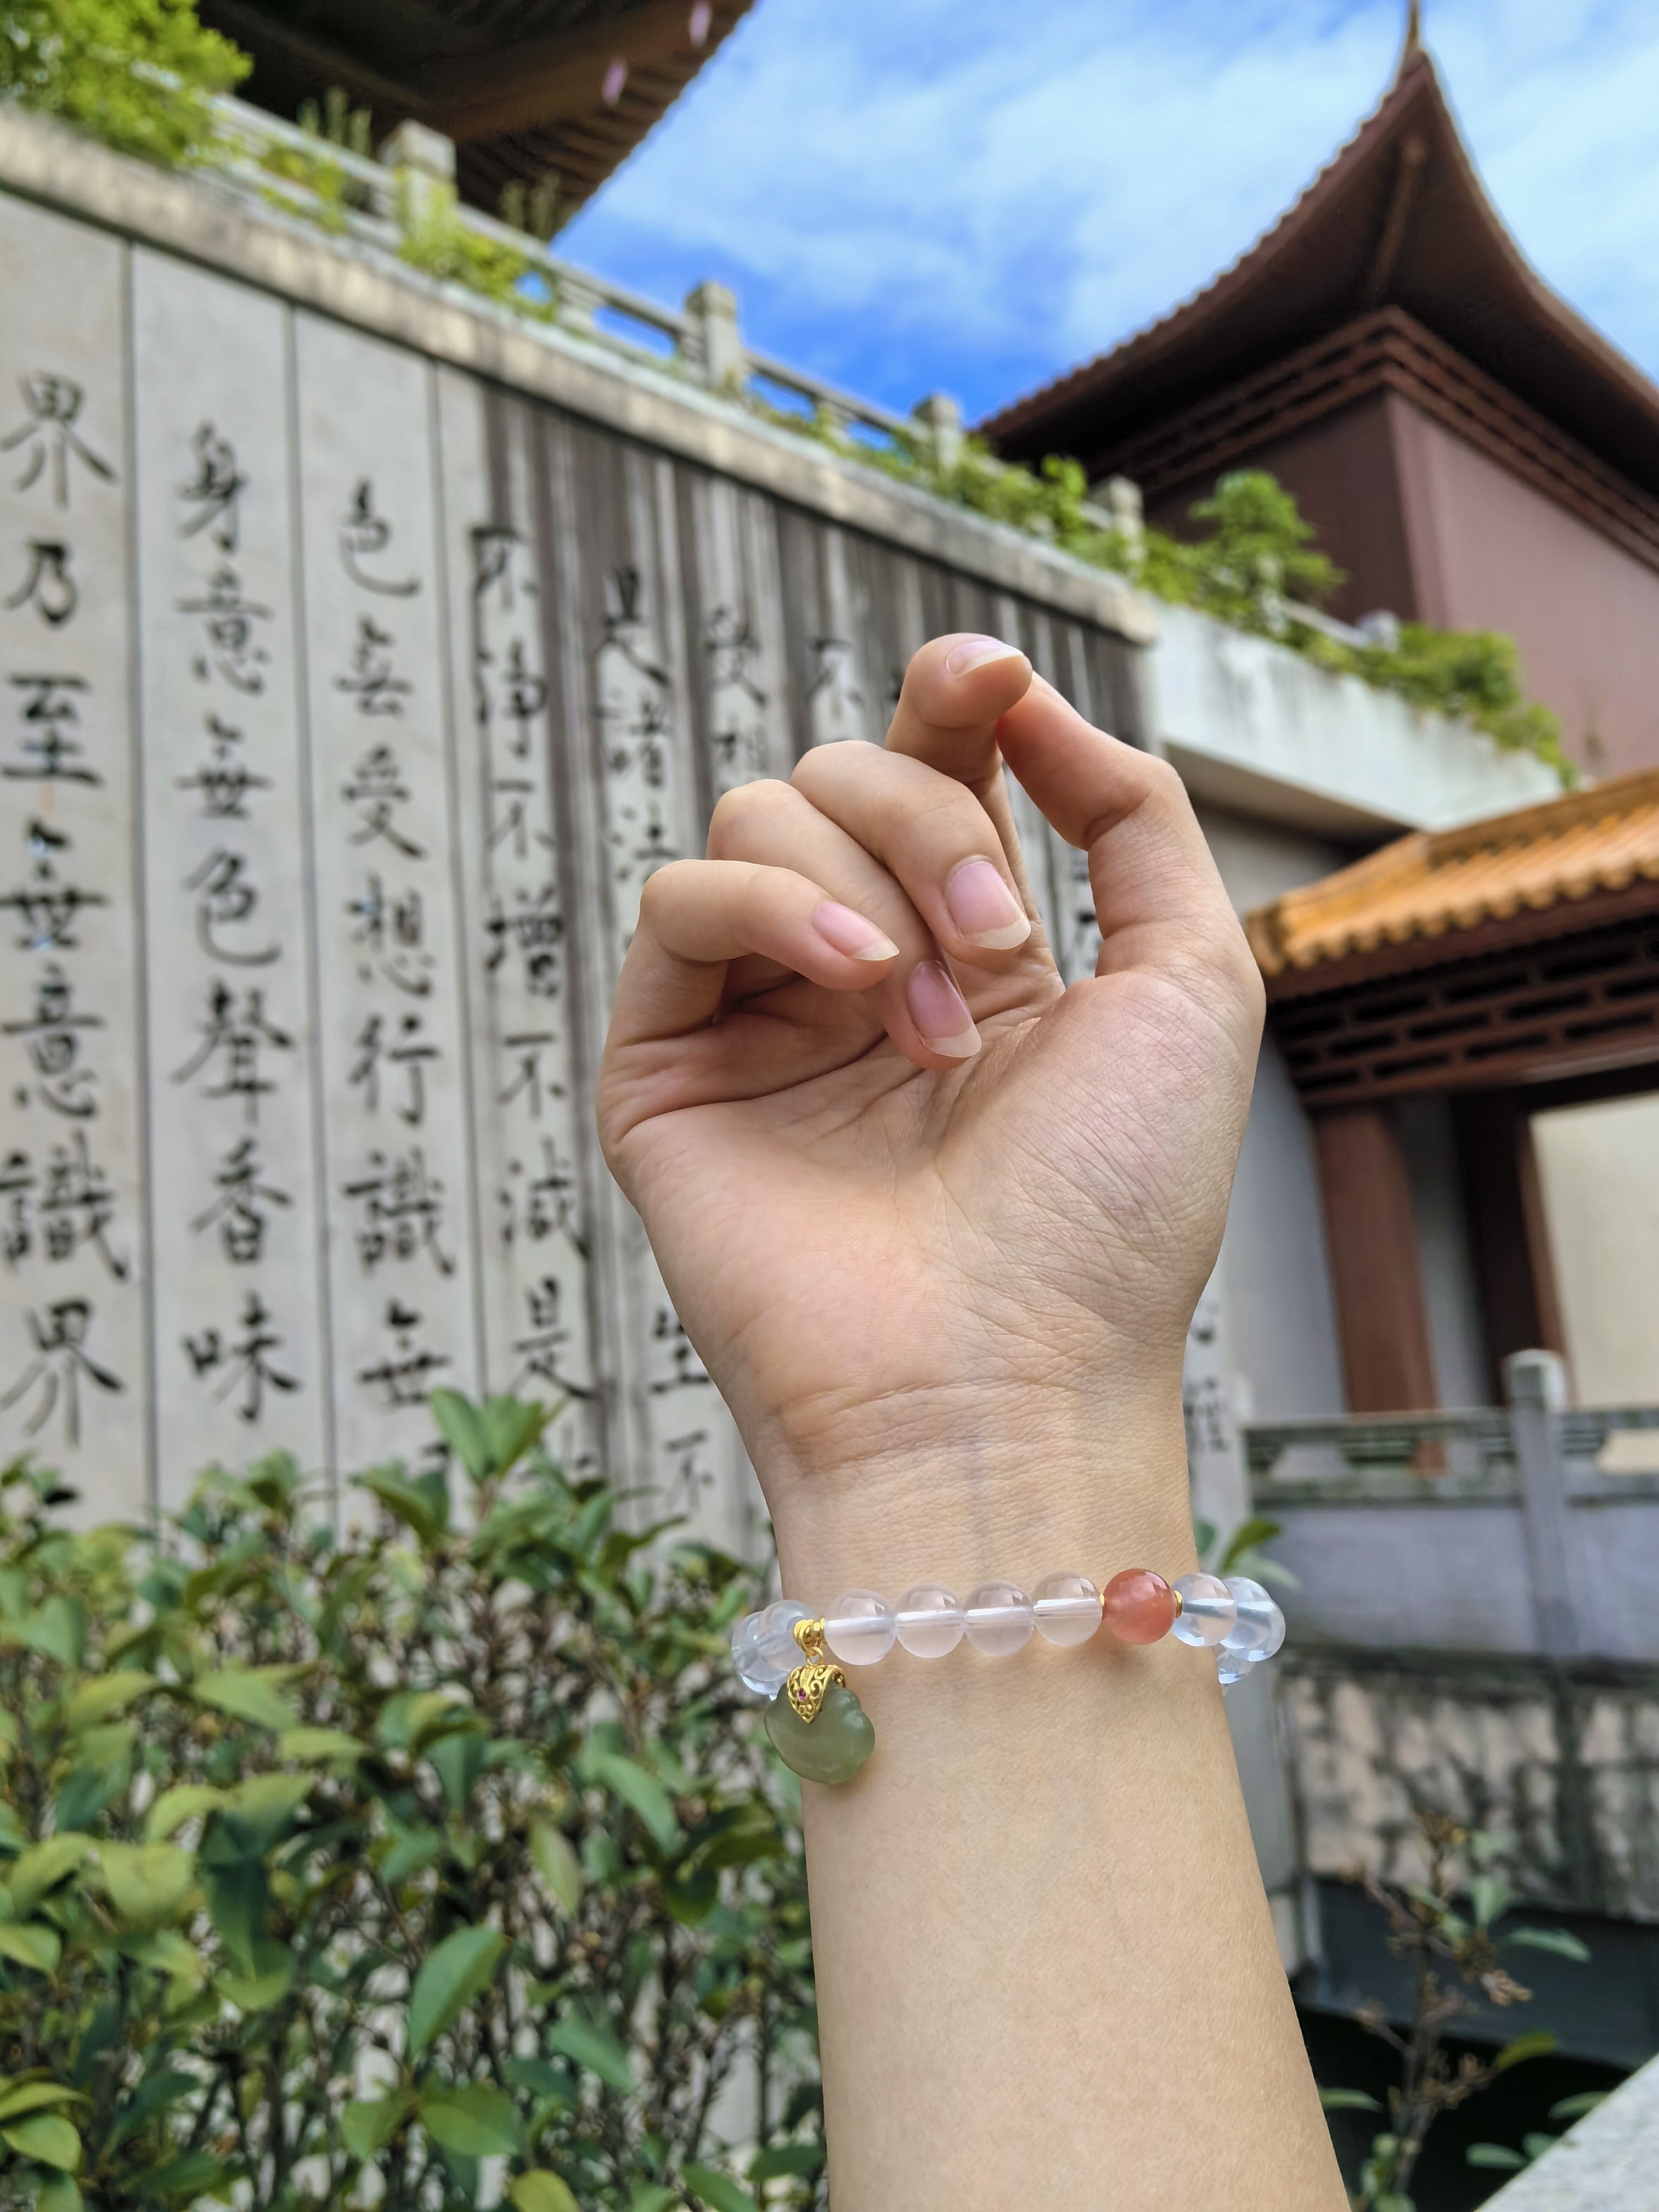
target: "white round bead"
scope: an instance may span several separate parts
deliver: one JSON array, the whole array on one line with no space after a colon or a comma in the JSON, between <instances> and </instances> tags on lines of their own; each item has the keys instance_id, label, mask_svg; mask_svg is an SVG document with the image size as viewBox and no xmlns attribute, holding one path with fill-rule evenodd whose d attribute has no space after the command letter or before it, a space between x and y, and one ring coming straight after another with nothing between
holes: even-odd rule
<instances>
[{"instance_id":1,"label":"white round bead","mask_svg":"<svg viewBox=\"0 0 1659 2212\"><path fill-rule=\"evenodd\" d=\"M962 1639L965 1626L963 1608L951 1591L939 1585L924 1584L909 1589L900 1600L896 1615L896 1638L901 1646L911 1655L926 1659L940 1657L953 1650Z\"/></svg>"},{"instance_id":2,"label":"white round bead","mask_svg":"<svg viewBox=\"0 0 1659 2212\"><path fill-rule=\"evenodd\" d=\"M1264 1662L1272 1658L1279 1651L1285 1639L1286 1626L1285 1615L1277 1603L1270 1600L1271 1617L1267 1636L1264 1641L1252 1648L1248 1656L1252 1662Z\"/></svg>"},{"instance_id":3,"label":"white round bead","mask_svg":"<svg viewBox=\"0 0 1659 2212\"><path fill-rule=\"evenodd\" d=\"M803 1662L803 1655L793 1635L794 1624L812 1618L807 1608L793 1601L777 1601L760 1613L748 1616L733 1628L732 1642L734 1665L745 1686L767 1698L775 1696L792 1670Z\"/></svg>"},{"instance_id":4,"label":"white round bead","mask_svg":"<svg viewBox=\"0 0 1659 2212\"><path fill-rule=\"evenodd\" d=\"M1172 1586L1182 1600L1182 1610L1173 1625L1172 1633L1181 1641L1191 1646L1212 1646L1221 1644L1233 1628L1237 1616L1237 1604L1225 1583L1214 1575L1199 1572L1180 1577Z\"/></svg>"},{"instance_id":5,"label":"white round bead","mask_svg":"<svg viewBox=\"0 0 1659 2212\"><path fill-rule=\"evenodd\" d=\"M1099 1629L1102 1615L1102 1593L1087 1576L1058 1572L1047 1577L1036 1590L1034 1607L1036 1630L1050 1643L1060 1646L1075 1646L1089 1640Z\"/></svg>"},{"instance_id":6,"label":"white round bead","mask_svg":"<svg viewBox=\"0 0 1659 2212\"><path fill-rule=\"evenodd\" d=\"M1218 1680L1224 1688L1231 1686L1249 1673L1251 1655L1248 1651L1237 1650L1224 1643L1215 1648L1215 1657Z\"/></svg>"},{"instance_id":7,"label":"white round bead","mask_svg":"<svg viewBox=\"0 0 1659 2212\"><path fill-rule=\"evenodd\" d=\"M993 1581L981 1584L970 1594L964 1610L967 1638L980 1653L990 1656L1009 1656L1023 1648L1031 1638L1035 1626L1035 1613L1030 1599L1017 1586L1005 1581Z\"/></svg>"},{"instance_id":8,"label":"white round bead","mask_svg":"<svg viewBox=\"0 0 1659 2212\"><path fill-rule=\"evenodd\" d=\"M895 1642L896 1623L893 1608L878 1593L857 1589L838 1595L825 1619L825 1639L830 1651L845 1664L863 1666L876 1663L887 1656Z\"/></svg>"},{"instance_id":9,"label":"white round bead","mask_svg":"<svg viewBox=\"0 0 1659 2212\"><path fill-rule=\"evenodd\" d=\"M1232 1595L1237 1609L1236 1622L1224 1640L1227 1650L1249 1655L1267 1643L1276 1608L1269 1593L1260 1583L1245 1577L1226 1577L1225 1586Z\"/></svg>"}]
</instances>

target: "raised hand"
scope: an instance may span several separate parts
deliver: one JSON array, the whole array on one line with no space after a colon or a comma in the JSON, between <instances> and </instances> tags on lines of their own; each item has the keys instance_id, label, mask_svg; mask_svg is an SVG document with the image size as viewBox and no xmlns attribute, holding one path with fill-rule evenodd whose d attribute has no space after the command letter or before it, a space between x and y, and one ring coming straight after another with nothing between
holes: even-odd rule
<instances>
[{"instance_id":1,"label":"raised hand","mask_svg":"<svg viewBox=\"0 0 1659 2212\"><path fill-rule=\"evenodd\" d=\"M917 1468L1020 1455L1034 1439L1097 1431L1126 1395L1172 1387L1192 1307L1215 1258L1249 1092L1263 1006L1260 981L1179 780L1167 766L1091 728L1013 650L983 637L933 641L912 659L885 747L840 744L808 752L790 779L739 787L716 807L705 860L675 863L650 878L617 993L599 1085L599 1129L611 1166L646 1222L678 1316L737 1416L781 1525L809 1486L838 1497L902 1465L906 1510L935 1511L943 1501ZM1064 988L1027 889L1002 771L1003 761L1064 839L1086 851L1103 942L1095 978Z\"/></svg>"}]
</instances>

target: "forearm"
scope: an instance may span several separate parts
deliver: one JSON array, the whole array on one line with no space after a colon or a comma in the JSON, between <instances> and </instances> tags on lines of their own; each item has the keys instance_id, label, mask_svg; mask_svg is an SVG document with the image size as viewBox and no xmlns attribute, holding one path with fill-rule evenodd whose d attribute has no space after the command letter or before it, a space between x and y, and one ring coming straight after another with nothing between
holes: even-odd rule
<instances>
[{"instance_id":1,"label":"forearm","mask_svg":"<svg viewBox=\"0 0 1659 2212\"><path fill-rule=\"evenodd\" d=\"M896 1649L880 1666L848 1672L877 1730L877 1755L850 1786L803 1789L835 2212L968 2212L1007 2207L1139 2212L1185 2193L1243 2212L1334 2212L1345 2202L1276 1949L1250 1841L1218 1687L1208 1655L1172 1641L1128 1650L1103 1634L1071 1650L1034 1641L1013 1658L987 1660L963 1644L947 1658L921 1662ZM795 1483L779 1529L786 1593L817 1605L860 1585L896 1598L913 1582L940 1580L961 1595L991 1575L1032 1587L1049 1571L1075 1569L1103 1583L1121 1566L1150 1565L1171 1577L1193 1565L1178 1395L1167 1384L1106 1420L1040 1417L1029 1407L1001 1430L978 1423L934 1462Z\"/></svg>"}]
</instances>

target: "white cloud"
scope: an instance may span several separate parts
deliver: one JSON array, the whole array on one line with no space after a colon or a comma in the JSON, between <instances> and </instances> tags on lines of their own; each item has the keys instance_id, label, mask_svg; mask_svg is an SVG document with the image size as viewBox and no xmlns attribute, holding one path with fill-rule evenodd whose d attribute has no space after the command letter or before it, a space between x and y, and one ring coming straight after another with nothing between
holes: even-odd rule
<instances>
[{"instance_id":1,"label":"white cloud","mask_svg":"<svg viewBox=\"0 0 1659 2212\"><path fill-rule=\"evenodd\" d=\"M1379 96L1394 61L1402 10L1389 0L1170 0L1152 12L1124 0L1022 0L1019 9L969 0L759 0L755 12L679 106L562 241L570 256L667 298L714 273L738 289L750 343L898 405L933 387L956 391L977 412L1103 349L1209 280L1285 208ZM1652 371L1659 355L1659 13L1648 0L1432 0L1429 34L1484 175L1522 246L1551 281Z\"/></svg>"}]
</instances>

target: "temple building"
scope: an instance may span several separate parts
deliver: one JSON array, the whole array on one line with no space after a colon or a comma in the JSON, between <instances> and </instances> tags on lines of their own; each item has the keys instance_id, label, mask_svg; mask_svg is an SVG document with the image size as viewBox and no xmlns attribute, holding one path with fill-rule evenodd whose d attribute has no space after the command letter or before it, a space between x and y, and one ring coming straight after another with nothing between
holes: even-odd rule
<instances>
[{"instance_id":1,"label":"temple building","mask_svg":"<svg viewBox=\"0 0 1659 2212\"><path fill-rule=\"evenodd\" d=\"M1659 388L1550 289L1526 260L1483 188L1419 28L1414 6L1396 75L1379 106L1285 214L1210 286L1132 337L991 417L981 427L1002 455L1033 462L1056 452L1080 458L1093 481L1121 475L1140 485L1149 520L1176 534L1190 534L1189 509L1228 469L1263 468L1290 489L1348 580L1329 611L1352 622L1376 610L1443 628L1504 631L1517 641L1528 691L1559 714L1569 753L1595 775L1659 763Z\"/></svg>"},{"instance_id":2,"label":"temple building","mask_svg":"<svg viewBox=\"0 0 1659 2212\"><path fill-rule=\"evenodd\" d=\"M242 97L291 120L303 105L337 91L368 113L376 144L404 122L417 122L454 143L460 196L494 214L507 185L552 183L562 217L585 202L633 151L750 8L748 0L201 0L200 20L229 38L254 61Z\"/></svg>"}]
</instances>

